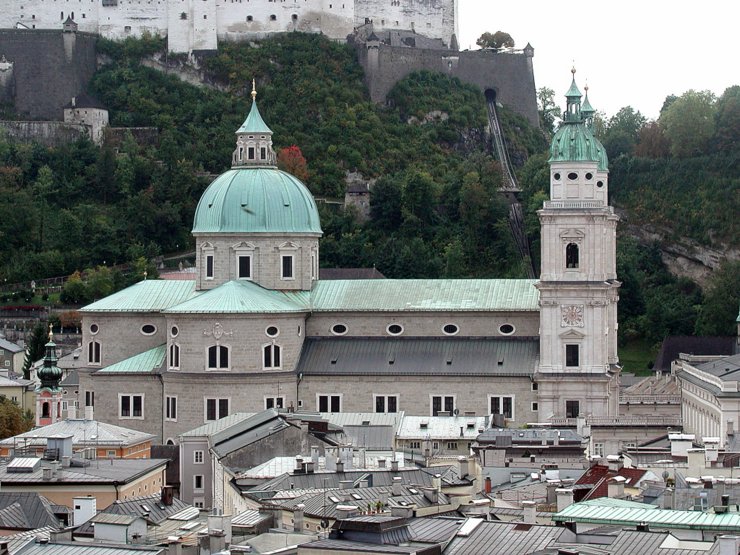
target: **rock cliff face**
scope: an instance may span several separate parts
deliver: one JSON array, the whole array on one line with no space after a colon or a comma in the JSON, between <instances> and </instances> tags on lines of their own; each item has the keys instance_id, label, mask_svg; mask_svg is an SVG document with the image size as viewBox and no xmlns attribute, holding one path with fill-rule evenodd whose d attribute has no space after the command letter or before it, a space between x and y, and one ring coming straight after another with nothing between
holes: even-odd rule
<instances>
[{"instance_id":1,"label":"rock cliff face","mask_svg":"<svg viewBox=\"0 0 740 555\"><path fill-rule=\"evenodd\" d=\"M639 243L647 245L658 244L662 254L662 258L671 273L677 276L686 277L703 286L714 271L726 260L736 261L740 260L740 249L729 245L719 245L715 248L705 246L691 239L683 237L676 237L671 229L663 228L647 223L638 223L630 220L630 214L623 210L618 210L624 226L628 235L634 237Z\"/></svg>"}]
</instances>

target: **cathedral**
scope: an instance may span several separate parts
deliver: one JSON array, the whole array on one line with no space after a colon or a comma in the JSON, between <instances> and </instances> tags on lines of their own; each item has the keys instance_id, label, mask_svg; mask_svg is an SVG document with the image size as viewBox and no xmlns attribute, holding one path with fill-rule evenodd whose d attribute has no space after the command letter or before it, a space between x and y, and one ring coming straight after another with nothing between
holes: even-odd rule
<instances>
[{"instance_id":1,"label":"cathedral","mask_svg":"<svg viewBox=\"0 0 740 555\"><path fill-rule=\"evenodd\" d=\"M290 174L277 169L271 131L258 110L255 90L250 113L238 131L230 169L215 179L204 192L195 211L192 231L196 245L196 272L191 280L145 280L82 308L84 368L80 373L80 399L94 408L96 419L152 433L163 443L177 443L179 434L235 412L257 412L267 408L327 412L400 412L412 415L492 415L495 424L513 427L582 415L616 416L618 412L617 304L619 287L615 267L617 217L608 203L608 165L604 149L591 132L592 109L572 79L561 124L551 143L550 196L539 212L542 236L541 279L427 279L319 280L321 226L315 202L306 186Z\"/></svg>"}]
</instances>

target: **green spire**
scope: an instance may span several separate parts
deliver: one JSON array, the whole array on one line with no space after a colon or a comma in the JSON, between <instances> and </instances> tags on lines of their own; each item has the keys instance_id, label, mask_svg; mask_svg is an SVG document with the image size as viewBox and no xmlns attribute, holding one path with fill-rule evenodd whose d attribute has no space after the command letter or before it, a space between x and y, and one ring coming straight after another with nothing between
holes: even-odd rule
<instances>
[{"instance_id":1,"label":"green spire","mask_svg":"<svg viewBox=\"0 0 740 555\"><path fill-rule=\"evenodd\" d=\"M572 76L572 82L570 87L565 96L569 99L572 98L576 98L581 99L582 95L575 81L575 76L576 70L574 66L571 70Z\"/></svg>"},{"instance_id":2,"label":"green spire","mask_svg":"<svg viewBox=\"0 0 740 555\"><path fill-rule=\"evenodd\" d=\"M50 323L49 330L49 342L45 345L46 351L42 368L39 369L37 374L41 382L39 389L47 388L55 391L59 389L59 384L62 377L62 370L56 366L58 359L56 352L56 346L53 340L52 327Z\"/></svg>"},{"instance_id":3,"label":"green spire","mask_svg":"<svg viewBox=\"0 0 740 555\"><path fill-rule=\"evenodd\" d=\"M582 95L575 82L575 76L576 70L574 66L571 71L572 75L572 82L570 87L566 94L567 104L566 111L563 116L563 122L578 123L583 121L581 114L581 100Z\"/></svg>"},{"instance_id":4,"label":"green spire","mask_svg":"<svg viewBox=\"0 0 740 555\"><path fill-rule=\"evenodd\" d=\"M265 123L261 116L256 103L256 96L257 94L254 79L253 81L253 88L251 93L252 99L252 106L250 112L242 125L235 133L273 133Z\"/></svg>"},{"instance_id":5,"label":"green spire","mask_svg":"<svg viewBox=\"0 0 740 555\"><path fill-rule=\"evenodd\" d=\"M587 118L593 115L595 112L590 103L588 97L588 87L587 84L584 88L585 92L585 96L584 101L581 107L581 114Z\"/></svg>"}]
</instances>

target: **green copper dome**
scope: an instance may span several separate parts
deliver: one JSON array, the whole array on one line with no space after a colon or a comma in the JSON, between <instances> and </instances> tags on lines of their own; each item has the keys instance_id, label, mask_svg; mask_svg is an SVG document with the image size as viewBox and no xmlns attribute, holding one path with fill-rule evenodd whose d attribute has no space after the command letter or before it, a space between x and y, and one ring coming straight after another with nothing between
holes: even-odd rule
<instances>
[{"instance_id":1,"label":"green copper dome","mask_svg":"<svg viewBox=\"0 0 740 555\"><path fill-rule=\"evenodd\" d=\"M59 389L59 384L62 378L63 371L57 365L58 360L56 352L56 346L52 339L52 336L50 332L49 342L45 346L46 352L43 361L43 366L37 371L37 375L40 381L40 385L38 389L42 389L46 388L55 391Z\"/></svg>"},{"instance_id":2,"label":"green copper dome","mask_svg":"<svg viewBox=\"0 0 740 555\"><path fill-rule=\"evenodd\" d=\"M318 234L322 233L318 211L312 195L303 183L292 175L271 167L253 167L228 170L212 182L203 194L196 209L192 233L307 233Z\"/></svg>"}]
</instances>

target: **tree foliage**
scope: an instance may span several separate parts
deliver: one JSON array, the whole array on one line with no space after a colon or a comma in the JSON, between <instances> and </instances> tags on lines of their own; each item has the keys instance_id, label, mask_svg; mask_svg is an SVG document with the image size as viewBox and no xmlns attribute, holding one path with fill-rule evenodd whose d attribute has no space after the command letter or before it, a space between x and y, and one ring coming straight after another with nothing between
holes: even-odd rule
<instances>
[{"instance_id":1,"label":"tree foliage","mask_svg":"<svg viewBox=\"0 0 740 555\"><path fill-rule=\"evenodd\" d=\"M717 108L714 95L709 91L699 91L689 90L669 105L662 113L659 121L664 127L666 136L671 144L671 153L677 158L686 158L706 153L715 131Z\"/></svg>"},{"instance_id":2,"label":"tree foliage","mask_svg":"<svg viewBox=\"0 0 740 555\"><path fill-rule=\"evenodd\" d=\"M278 151L277 156L277 160L278 168L293 175L304 182L308 182L309 176L307 162L298 146L294 145L284 148Z\"/></svg>"},{"instance_id":3,"label":"tree foliage","mask_svg":"<svg viewBox=\"0 0 740 555\"><path fill-rule=\"evenodd\" d=\"M495 49L506 48L512 48L515 46L515 42L511 35L503 31L498 31L494 33L484 32L476 41L476 45L482 48L491 48Z\"/></svg>"},{"instance_id":4,"label":"tree foliage","mask_svg":"<svg viewBox=\"0 0 740 555\"><path fill-rule=\"evenodd\" d=\"M10 437L26 432L33 428L34 423L32 414L28 411L24 414L19 405L13 401L4 396L0 396L0 439L4 439Z\"/></svg>"}]
</instances>

